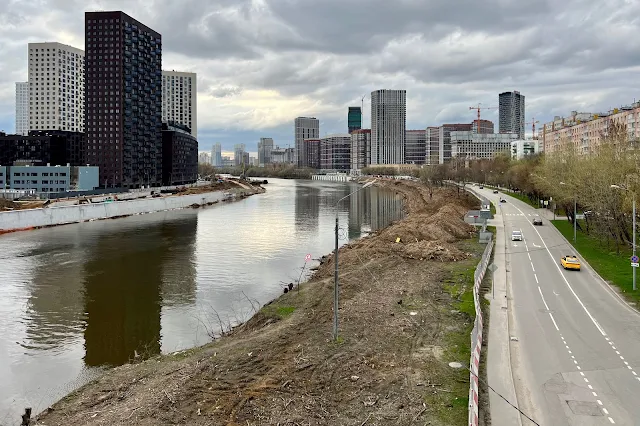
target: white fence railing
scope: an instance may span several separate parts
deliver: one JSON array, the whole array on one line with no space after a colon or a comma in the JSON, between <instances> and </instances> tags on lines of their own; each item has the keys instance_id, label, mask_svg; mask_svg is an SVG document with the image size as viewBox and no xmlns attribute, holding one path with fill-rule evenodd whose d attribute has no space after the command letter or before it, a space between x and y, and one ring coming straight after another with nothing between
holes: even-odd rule
<instances>
[{"instance_id":1,"label":"white fence railing","mask_svg":"<svg viewBox=\"0 0 640 426\"><path fill-rule=\"evenodd\" d=\"M490 260L494 242L492 240L487 245L480 261L476 268L474 275L474 282L473 293L476 317L471 335L470 379L469 400L469 426L478 426L479 412L478 400L479 396L479 384L478 380L479 374L479 367L483 334L483 320L480 299L479 289L486 272L489 261Z\"/></svg>"}]
</instances>

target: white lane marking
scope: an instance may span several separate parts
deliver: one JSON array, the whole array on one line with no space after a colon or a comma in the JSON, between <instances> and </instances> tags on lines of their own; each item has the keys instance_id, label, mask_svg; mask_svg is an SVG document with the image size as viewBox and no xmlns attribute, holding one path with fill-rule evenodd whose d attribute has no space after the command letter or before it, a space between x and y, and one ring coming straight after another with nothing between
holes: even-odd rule
<instances>
[{"instance_id":1,"label":"white lane marking","mask_svg":"<svg viewBox=\"0 0 640 426\"><path fill-rule=\"evenodd\" d=\"M547 245L536 228L532 224L530 225L533 229L538 235L541 240L543 245L553 262L564 281L567 286L576 299L593 323L598 329L603 336L607 335L604 330L592 315L579 297L575 292L563 273L559 266L557 262L553 257ZM517 210L523 213L518 207L514 206Z\"/></svg>"},{"instance_id":2,"label":"white lane marking","mask_svg":"<svg viewBox=\"0 0 640 426\"><path fill-rule=\"evenodd\" d=\"M607 409L605 408L603 408L602 410L606 416L607 415L609 414L609 413Z\"/></svg>"},{"instance_id":3,"label":"white lane marking","mask_svg":"<svg viewBox=\"0 0 640 426\"><path fill-rule=\"evenodd\" d=\"M534 262L531 262L531 266L534 273L535 273L535 269L533 263Z\"/></svg>"},{"instance_id":4,"label":"white lane marking","mask_svg":"<svg viewBox=\"0 0 640 426\"><path fill-rule=\"evenodd\" d=\"M549 310L549 306L547 304L545 300L541 289L539 285L538 288L538 289L543 302L545 306L546 310Z\"/></svg>"},{"instance_id":5,"label":"white lane marking","mask_svg":"<svg viewBox=\"0 0 640 426\"><path fill-rule=\"evenodd\" d=\"M601 405L602 407L603 404L601 400L600 400L595 401L599 404L597 405Z\"/></svg>"},{"instance_id":6,"label":"white lane marking","mask_svg":"<svg viewBox=\"0 0 640 426\"><path fill-rule=\"evenodd\" d=\"M615 424L615 421L610 417L608 417L608 420L611 422L609 423Z\"/></svg>"},{"instance_id":7,"label":"white lane marking","mask_svg":"<svg viewBox=\"0 0 640 426\"><path fill-rule=\"evenodd\" d=\"M559 331L559 328L551 312L549 312L549 315L557 331Z\"/></svg>"}]
</instances>

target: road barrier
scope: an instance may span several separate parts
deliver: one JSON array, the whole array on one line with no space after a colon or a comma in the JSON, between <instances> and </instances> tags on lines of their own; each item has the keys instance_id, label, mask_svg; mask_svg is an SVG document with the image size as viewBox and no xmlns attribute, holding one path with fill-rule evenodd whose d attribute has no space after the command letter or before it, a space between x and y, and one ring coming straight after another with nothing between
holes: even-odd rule
<instances>
[{"instance_id":1,"label":"road barrier","mask_svg":"<svg viewBox=\"0 0 640 426\"><path fill-rule=\"evenodd\" d=\"M483 320L480 299L480 286L485 275L490 260L494 242L490 241L487 245L481 259L474 272L474 282L473 293L476 316L471 336L470 378L469 403L469 419L468 424L471 426L477 426L479 417L479 408L478 404L479 392L479 365L480 361L483 332Z\"/></svg>"}]
</instances>

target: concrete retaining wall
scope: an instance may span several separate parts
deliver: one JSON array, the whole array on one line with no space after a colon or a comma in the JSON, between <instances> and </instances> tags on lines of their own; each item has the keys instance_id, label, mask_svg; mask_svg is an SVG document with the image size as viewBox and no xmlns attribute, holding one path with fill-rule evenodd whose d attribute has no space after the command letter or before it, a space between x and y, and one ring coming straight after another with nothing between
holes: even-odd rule
<instances>
[{"instance_id":1,"label":"concrete retaining wall","mask_svg":"<svg viewBox=\"0 0 640 426\"><path fill-rule=\"evenodd\" d=\"M90 220L112 218L159 211L183 208L196 204L200 205L219 201L229 197L234 197L242 192L250 193L250 191L243 191L233 190L224 192L220 191L200 194L177 196L172 196L125 201L119 201L71 206L67 206L0 212L0 231L11 231L39 227L81 222Z\"/></svg>"}]
</instances>

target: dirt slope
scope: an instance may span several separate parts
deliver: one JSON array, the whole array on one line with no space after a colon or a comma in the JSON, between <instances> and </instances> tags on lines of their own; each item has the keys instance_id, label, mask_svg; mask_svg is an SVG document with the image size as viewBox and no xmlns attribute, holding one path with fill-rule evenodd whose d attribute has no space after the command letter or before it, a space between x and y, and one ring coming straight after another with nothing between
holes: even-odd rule
<instances>
[{"instance_id":1,"label":"dirt slope","mask_svg":"<svg viewBox=\"0 0 640 426\"><path fill-rule=\"evenodd\" d=\"M468 352L468 331L471 320L456 290L466 291L467 271L477 263L482 248L461 240L471 236L474 230L462 220L463 213L476 202L465 197L458 198L455 190L438 190L430 201L428 191L415 183L381 182L406 195L407 218L369 237L340 249L341 285L340 340L332 342L333 261L330 255L311 281L264 307L247 323L215 342L204 347L117 368L61 401L38 419L38 425L158 425L162 424L217 425L431 425L456 424L466 411L465 394L468 390L468 373L463 370L452 370L446 364L453 359L463 361Z\"/></svg>"}]
</instances>

